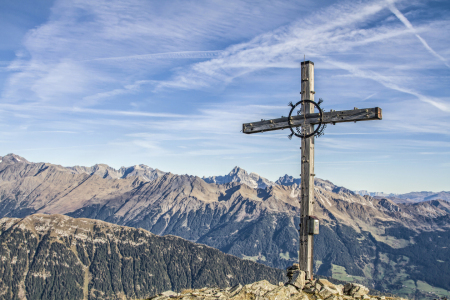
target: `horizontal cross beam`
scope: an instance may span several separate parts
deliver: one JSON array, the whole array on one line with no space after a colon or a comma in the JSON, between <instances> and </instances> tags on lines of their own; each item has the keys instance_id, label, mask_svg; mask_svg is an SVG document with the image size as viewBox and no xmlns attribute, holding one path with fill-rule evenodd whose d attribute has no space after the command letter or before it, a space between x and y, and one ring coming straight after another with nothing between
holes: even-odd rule
<instances>
[{"instance_id":1,"label":"horizontal cross beam","mask_svg":"<svg viewBox=\"0 0 450 300\"><path fill-rule=\"evenodd\" d=\"M322 124L350 122L374 120L382 120L382 109L376 106L375 108L359 109L340 111L323 112ZM279 118L270 120L266 120L250 123L243 123L243 133L249 134L284 129L289 128L288 117ZM316 125L320 123L320 117L319 113L312 113L314 114L301 115L295 116L291 116L291 123L293 127L304 126L306 120L306 124Z\"/></svg>"}]
</instances>

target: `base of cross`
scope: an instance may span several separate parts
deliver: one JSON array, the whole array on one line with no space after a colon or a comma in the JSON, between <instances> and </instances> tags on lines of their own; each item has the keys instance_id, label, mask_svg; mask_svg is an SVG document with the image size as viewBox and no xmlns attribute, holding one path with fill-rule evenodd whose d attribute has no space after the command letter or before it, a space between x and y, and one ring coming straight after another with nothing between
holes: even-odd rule
<instances>
[{"instance_id":1,"label":"base of cross","mask_svg":"<svg viewBox=\"0 0 450 300\"><path fill-rule=\"evenodd\" d=\"M299 268L299 264L297 263L296 263L291 266L287 268L287 272L286 276L288 277L288 283L291 283L293 278L294 274L298 272Z\"/></svg>"},{"instance_id":2,"label":"base of cross","mask_svg":"<svg viewBox=\"0 0 450 300\"><path fill-rule=\"evenodd\" d=\"M299 269L299 264L295 263L290 267L287 268L287 274L288 280L286 284L284 285L291 285L298 286L298 288L303 289L306 279L306 272L303 271ZM311 280L313 280L312 275L310 279Z\"/></svg>"},{"instance_id":3,"label":"base of cross","mask_svg":"<svg viewBox=\"0 0 450 300\"><path fill-rule=\"evenodd\" d=\"M310 281L314 280L312 273L310 277L311 278L306 278L306 272L301 270L300 271L299 265L300 264L296 263L291 266L287 268L287 272L286 277L287 275L288 280L286 284L291 284L298 285L303 283L304 285L305 280L310 280Z\"/></svg>"},{"instance_id":4,"label":"base of cross","mask_svg":"<svg viewBox=\"0 0 450 300\"><path fill-rule=\"evenodd\" d=\"M289 281L283 285L286 287L293 286L299 291L308 295L316 295L311 298L308 296L309 299L316 299L337 300L341 299L360 300L384 300L385 296L379 297L368 296L369 288L357 283L334 284L326 279L322 278L315 279L311 278L306 278L306 272L299 269L299 264L295 264L292 266L287 268L287 274ZM300 297L294 297L291 299L300 299ZM270 299L280 299L278 298L267 298ZM400 298L397 300L405 300ZM287 297L282 299L288 299Z\"/></svg>"}]
</instances>

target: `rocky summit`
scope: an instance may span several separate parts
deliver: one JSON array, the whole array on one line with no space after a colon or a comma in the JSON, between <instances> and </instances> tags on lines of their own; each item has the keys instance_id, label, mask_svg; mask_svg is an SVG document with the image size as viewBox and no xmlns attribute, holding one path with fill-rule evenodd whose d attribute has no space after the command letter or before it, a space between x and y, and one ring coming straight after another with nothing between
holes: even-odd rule
<instances>
[{"instance_id":1,"label":"rocky summit","mask_svg":"<svg viewBox=\"0 0 450 300\"><path fill-rule=\"evenodd\" d=\"M219 288L213 288L191 289L184 290L180 293L176 293L172 291L166 291L150 298L152 300L176 299L183 300L207 300L218 299L249 300L281 300L285 299L300 300L317 300L321 299L328 300L349 300L353 299L362 300L383 300L387 299L396 300L401 300L404 298L396 298L381 296L373 296L369 295L369 289L363 285L352 283L348 283L344 285L335 285L325 279L309 280L305 280L303 271L297 277L295 281L284 284L280 282L277 286L265 280L260 281L243 286L240 284L223 289Z\"/></svg>"}]
</instances>

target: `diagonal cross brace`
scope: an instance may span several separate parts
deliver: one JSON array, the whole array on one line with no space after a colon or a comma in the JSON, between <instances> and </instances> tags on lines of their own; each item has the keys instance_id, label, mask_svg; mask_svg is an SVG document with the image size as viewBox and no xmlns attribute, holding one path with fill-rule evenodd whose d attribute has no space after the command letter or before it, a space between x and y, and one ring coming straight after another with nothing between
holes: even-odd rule
<instances>
[{"instance_id":1,"label":"diagonal cross brace","mask_svg":"<svg viewBox=\"0 0 450 300\"><path fill-rule=\"evenodd\" d=\"M382 120L382 110L378 107L374 108L360 109L337 111L323 112L322 124L363 121L374 120ZM289 127L288 117L284 117L275 119L260 121L252 123L243 123L243 133L249 134L268 131L284 129ZM291 121L293 127L304 126L305 120L306 118L306 124L314 125L320 123L320 117L319 113L315 113L311 114L307 114L305 119L304 115L292 116Z\"/></svg>"}]
</instances>

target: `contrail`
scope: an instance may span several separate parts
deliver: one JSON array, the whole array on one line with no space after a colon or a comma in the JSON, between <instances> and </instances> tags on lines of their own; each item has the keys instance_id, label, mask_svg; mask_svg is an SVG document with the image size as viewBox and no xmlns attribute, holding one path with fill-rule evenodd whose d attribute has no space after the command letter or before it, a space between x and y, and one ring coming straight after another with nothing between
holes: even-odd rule
<instances>
[{"instance_id":1,"label":"contrail","mask_svg":"<svg viewBox=\"0 0 450 300\"><path fill-rule=\"evenodd\" d=\"M412 25L409 21L394 5L390 0L387 0L389 8L394 15L413 33L430 53L440 60L443 61L446 66L450 68L450 64L448 64L447 60L434 51L422 37L418 35L416 31Z\"/></svg>"}]
</instances>

